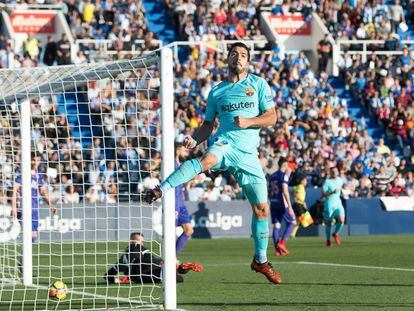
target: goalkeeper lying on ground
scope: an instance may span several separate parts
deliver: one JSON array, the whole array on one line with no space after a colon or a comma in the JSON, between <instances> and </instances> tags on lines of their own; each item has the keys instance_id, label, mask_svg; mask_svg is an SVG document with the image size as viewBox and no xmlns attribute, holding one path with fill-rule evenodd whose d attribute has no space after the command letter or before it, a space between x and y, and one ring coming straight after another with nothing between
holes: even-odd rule
<instances>
[{"instance_id":1,"label":"goalkeeper lying on ground","mask_svg":"<svg viewBox=\"0 0 414 311\"><path fill-rule=\"evenodd\" d=\"M144 236L139 232L135 232L130 235L130 243L123 254L119 259L117 263L108 270L104 277L108 283L117 283L122 284L131 282L138 283L161 283L162 279L161 274L163 262L161 258L151 253L152 252L144 247ZM183 282L183 278L180 274L186 273L190 270L198 272L204 268L196 263L184 263L177 266L177 282ZM125 276L121 278L116 278L121 272Z\"/></svg>"}]
</instances>

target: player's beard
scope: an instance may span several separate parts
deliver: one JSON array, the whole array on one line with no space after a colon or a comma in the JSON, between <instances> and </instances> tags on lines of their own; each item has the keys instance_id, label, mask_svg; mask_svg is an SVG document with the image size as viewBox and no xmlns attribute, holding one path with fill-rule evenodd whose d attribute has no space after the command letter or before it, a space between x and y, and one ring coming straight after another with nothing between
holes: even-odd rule
<instances>
[{"instance_id":1,"label":"player's beard","mask_svg":"<svg viewBox=\"0 0 414 311\"><path fill-rule=\"evenodd\" d=\"M246 70L246 68L244 68L241 66L236 65L238 64L234 65L230 65L229 63L229 70L232 74L237 75L239 75L245 72Z\"/></svg>"}]
</instances>

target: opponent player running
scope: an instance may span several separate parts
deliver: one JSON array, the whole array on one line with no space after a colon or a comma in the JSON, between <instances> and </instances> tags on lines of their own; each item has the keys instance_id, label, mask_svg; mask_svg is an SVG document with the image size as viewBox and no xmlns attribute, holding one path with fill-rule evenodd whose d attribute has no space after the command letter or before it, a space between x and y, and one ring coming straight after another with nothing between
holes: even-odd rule
<instances>
[{"instance_id":1,"label":"opponent player running","mask_svg":"<svg viewBox=\"0 0 414 311\"><path fill-rule=\"evenodd\" d=\"M281 283L281 277L273 269L267 258L268 234L269 234L268 223L269 207L267 201L267 186L265 177L258 158L257 148L260 141L259 132L261 127L272 126L276 123L276 115L273 100L269 86L264 79L247 73L250 57L249 49L240 41L231 46L228 55L229 75L227 81L222 81L209 92L204 122L193 137L186 137L183 145L187 148L193 148L205 141L212 133L216 116L219 118L220 125L213 138L214 142L200 159L193 159L185 162L157 187L147 192L144 200L150 203L162 197L163 193L175 187L192 179L198 174L209 169L216 170L227 170L234 175L240 185L244 190L253 210L252 225L252 233L254 240L254 257L251 265L252 269L265 275L271 283Z\"/></svg>"},{"instance_id":2,"label":"opponent player running","mask_svg":"<svg viewBox=\"0 0 414 311\"><path fill-rule=\"evenodd\" d=\"M296 218L290 201L290 197L288 189L289 177L287 174L288 167L288 163L285 158L281 158L278 163L279 165L279 170L272 175L269 180L270 198L271 205L270 209L271 213L271 219L273 226L273 239L275 250L275 255L277 256L290 254L286 246L286 242L292 233L296 225ZM279 232L281 228L282 218L287 223L280 242L279 239Z\"/></svg>"},{"instance_id":3,"label":"opponent player running","mask_svg":"<svg viewBox=\"0 0 414 311\"><path fill-rule=\"evenodd\" d=\"M337 245L340 245L341 243L339 235L344 225L345 216L345 212L342 204L341 197L340 197L344 182L342 178L338 177L339 173L337 168L333 167L330 172L331 174L331 179L326 179L323 185L323 195L325 198L324 215L325 229L327 241L326 244L328 247L332 247L331 240L331 231L332 225L334 218L336 221L335 230L332 235Z\"/></svg>"}]
</instances>

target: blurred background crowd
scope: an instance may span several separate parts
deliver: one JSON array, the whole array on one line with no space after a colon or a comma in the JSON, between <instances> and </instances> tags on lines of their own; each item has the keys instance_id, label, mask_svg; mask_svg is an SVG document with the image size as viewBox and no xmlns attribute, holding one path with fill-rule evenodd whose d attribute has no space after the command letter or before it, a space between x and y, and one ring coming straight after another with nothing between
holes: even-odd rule
<instances>
[{"instance_id":1,"label":"blurred background crowd","mask_svg":"<svg viewBox=\"0 0 414 311\"><path fill-rule=\"evenodd\" d=\"M410 46L402 46L397 33L399 24L413 18L413 1L360 1L352 7L349 1L281 1L220 1L166 0L180 37L192 43L185 60L176 60L174 89L175 131L176 142L180 143L202 123L208 94L212 87L227 78L226 54L217 52L222 40L266 40L259 28L259 14L266 6L274 14L301 14L307 18L316 11L336 39L384 39L389 46L374 46L366 62L358 55L343 54L338 64L346 90L361 103L384 132L383 136L375 140L365 129L365 118L353 119L349 112L349 101L336 91L326 69L326 59L331 57L328 39L319 42L319 70L312 70L309 61L303 52L289 54L279 47L272 47L266 42L257 44L251 60L250 72L266 79L271 87L278 118L276 126L262 129L259 157L266 175L277 172L280 157L288 158L292 186L302 176L306 176L310 187L321 187L331 167L337 166L345 182L344 198L395 195L413 195L414 173L414 95L413 52ZM128 198L158 184L161 169L159 115L155 112L159 106L157 94L148 95L146 89L159 86L158 76L146 69L124 81L90 82L83 91L93 126L92 138L88 144L74 137L70 114L51 98L32 99L33 139L37 154L42 156L41 170L47 177L50 196L54 202L75 203L85 200L89 203L101 202L114 203L124 198ZM82 43L74 61L76 65L132 57L128 52L133 48L141 54L159 47L156 35L148 29L144 8L140 0L116 1L92 1L58 0L69 24L74 39L94 39L93 43ZM14 53L4 36L0 36L1 68L14 68L71 64L70 45L65 35L57 42L50 39L44 47L32 35L26 40L21 53ZM186 184L185 195L189 201L227 201L244 197L240 187L228 172L205 172ZM0 163L4 184L12 186L11 173L18 162L19 154L12 162L4 146ZM4 136L18 125L2 114L1 130ZM376 55L376 50L391 47L403 50L403 55L395 56ZM206 143L191 151L182 160L200 155L207 147ZM198 45L200 41L211 43L210 49Z\"/></svg>"}]
</instances>

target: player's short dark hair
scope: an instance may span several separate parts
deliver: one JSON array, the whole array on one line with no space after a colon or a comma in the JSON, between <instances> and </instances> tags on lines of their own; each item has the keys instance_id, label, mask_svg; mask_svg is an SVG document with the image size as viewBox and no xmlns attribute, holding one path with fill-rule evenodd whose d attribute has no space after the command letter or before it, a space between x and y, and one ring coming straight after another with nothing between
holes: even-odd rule
<instances>
[{"instance_id":1,"label":"player's short dark hair","mask_svg":"<svg viewBox=\"0 0 414 311\"><path fill-rule=\"evenodd\" d=\"M278 162L279 168L284 164L288 162L286 158L282 157L281 157Z\"/></svg>"},{"instance_id":2,"label":"player's short dark hair","mask_svg":"<svg viewBox=\"0 0 414 311\"><path fill-rule=\"evenodd\" d=\"M245 49L247 51L248 55L248 61L250 61L250 51L248 47L244 43L240 42L234 42L236 43L232 44L228 52L227 58L229 57L233 49L237 47L241 47Z\"/></svg>"},{"instance_id":3,"label":"player's short dark hair","mask_svg":"<svg viewBox=\"0 0 414 311\"><path fill-rule=\"evenodd\" d=\"M133 239L137 236L142 236L143 238L143 234L140 232L134 232L130 234L130 240L135 240Z\"/></svg>"}]
</instances>

